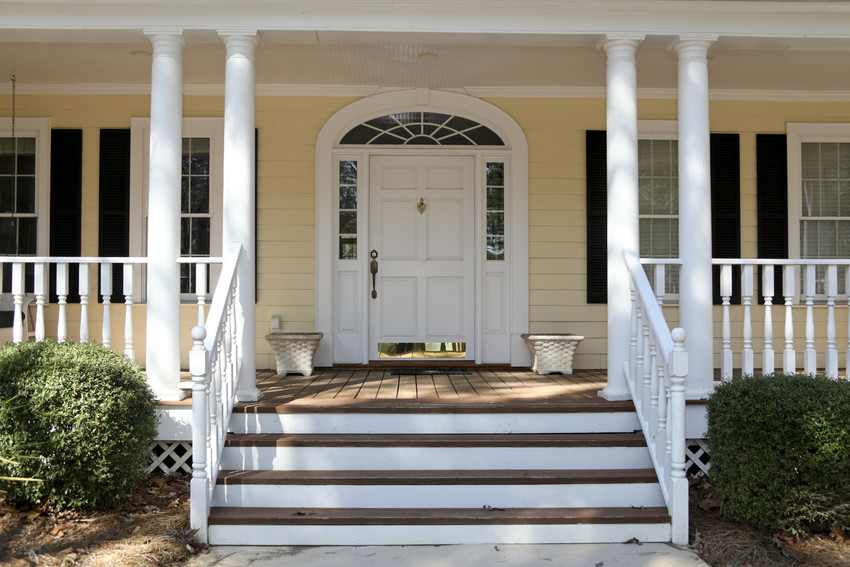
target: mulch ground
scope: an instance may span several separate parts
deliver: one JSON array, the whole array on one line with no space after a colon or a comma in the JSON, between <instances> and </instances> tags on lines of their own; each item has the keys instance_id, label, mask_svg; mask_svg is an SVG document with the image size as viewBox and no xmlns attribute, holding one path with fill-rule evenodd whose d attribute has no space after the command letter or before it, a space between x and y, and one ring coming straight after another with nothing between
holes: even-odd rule
<instances>
[{"instance_id":1,"label":"mulch ground","mask_svg":"<svg viewBox=\"0 0 850 567\"><path fill-rule=\"evenodd\" d=\"M19 567L34 565L60 566L171 566L184 565L190 556L198 551L192 542L189 528L189 481L186 475L165 475L155 473L149 476L143 483L111 509L93 512L57 512L50 509L15 504L0 499L0 565Z\"/></svg>"},{"instance_id":2,"label":"mulch ground","mask_svg":"<svg viewBox=\"0 0 850 567\"><path fill-rule=\"evenodd\" d=\"M826 534L814 534L792 537L787 535L766 533L724 517L721 510L721 503L716 499L713 488L707 479L692 480L690 494L690 540L695 551L712 567L850 567L850 534L835 530Z\"/></svg>"},{"instance_id":3,"label":"mulch ground","mask_svg":"<svg viewBox=\"0 0 850 567\"><path fill-rule=\"evenodd\" d=\"M189 476L152 474L147 480L112 509L98 512L58 512L44 508L23 506L0 500L0 565L19 567L35 565L54 566L184 566L191 556L206 549L193 543L189 523ZM760 532L748 526L724 518L712 487L706 479L696 479L691 485L691 540L693 549L712 567L850 567L850 534L837 531L797 538Z\"/></svg>"}]
</instances>

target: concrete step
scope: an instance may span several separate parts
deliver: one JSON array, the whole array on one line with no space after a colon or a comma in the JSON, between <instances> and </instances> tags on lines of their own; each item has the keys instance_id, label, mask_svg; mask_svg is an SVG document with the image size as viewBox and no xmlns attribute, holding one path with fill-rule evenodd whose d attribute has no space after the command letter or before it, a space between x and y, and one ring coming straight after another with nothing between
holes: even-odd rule
<instances>
[{"instance_id":1,"label":"concrete step","mask_svg":"<svg viewBox=\"0 0 850 567\"><path fill-rule=\"evenodd\" d=\"M670 541L670 524L666 509L662 507L641 509L627 508L414 508L397 509L375 508L283 508L213 507L210 518L210 544L217 545L423 545L473 543L605 543L626 541L633 538L643 542Z\"/></svg>"}]
</instances>

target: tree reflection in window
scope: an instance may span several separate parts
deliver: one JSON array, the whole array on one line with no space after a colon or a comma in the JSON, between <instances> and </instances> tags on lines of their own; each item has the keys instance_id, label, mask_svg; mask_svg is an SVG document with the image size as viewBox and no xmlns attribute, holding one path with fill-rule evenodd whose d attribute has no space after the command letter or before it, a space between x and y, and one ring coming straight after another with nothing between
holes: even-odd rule
<instances>
[{"instance_id":1,"label":"tree reflection in window","mask_svg":"<svg viewBox=\"0 0 850 567\"><path fill-rule=\"evenodd\" d=\"M486 167L486 232L487 260L505 260L505 231L504 222L505 214L504 199L505 193L504 170L504 162L487 162Z\"/></svg>"},{"instance_id":2,"label":"tree reflection in window","mask_svg":"<svg viewBox=\"0 0 850 567\"><path fill-rule=\"evenodd\" d=\"M357 184L358 180L357 161L349 160L339 162L339 260L357 260Z\"/></svg>"},{"instance_id":3,"label":"tree reflection in window","mask_svg":"<svg viewBox=\"0 0 850 567\"><path fill-rule=\"evenodd\" d=\"M499 135L489 128L477 122L463 117L431 112L402 112L371 119L349 130L342 138L340 143L344 145L415 145L446 146L504 146L504 142Z\"/></svg>"}]
</instances>

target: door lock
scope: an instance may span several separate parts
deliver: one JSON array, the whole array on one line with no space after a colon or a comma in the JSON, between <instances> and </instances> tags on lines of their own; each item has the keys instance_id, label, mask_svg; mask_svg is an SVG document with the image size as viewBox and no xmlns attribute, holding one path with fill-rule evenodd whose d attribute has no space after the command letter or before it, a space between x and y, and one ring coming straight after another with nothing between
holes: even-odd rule
<instances>
[{"instance_id":1,"label":"door lock","mask_svg":"<svg viewBox=\"0 0 850 567\"><path fill-rule=\"evenodd\" d=\"M376 276L378 272L378 261L377 263L378 252L373 249L370 254L372 259L370 265L370 270L372 277L372 288L371 295L372 299L377 299L376 282Z\"/></svg>"}]
</instances>

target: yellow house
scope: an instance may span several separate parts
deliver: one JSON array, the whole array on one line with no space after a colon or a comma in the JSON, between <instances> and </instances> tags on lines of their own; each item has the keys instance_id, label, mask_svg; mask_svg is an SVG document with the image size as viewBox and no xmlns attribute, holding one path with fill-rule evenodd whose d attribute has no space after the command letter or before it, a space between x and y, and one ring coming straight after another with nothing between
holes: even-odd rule
<instances>
[{"instance_id":1,"label":"yellow house","mask_svg":"<svg viewBox=\"0 0 850 567\"><path fill-rule=\"evenodd\" d=\"M322 333L313 363L323 369L398 359L398 345L438 343L445 358L479 368L526 369L533 363L523 335L581 335L572 367L607 371L604 401L633 400L660 480L656 490L669 512L657 531L642 531L622 518L611 530L530 529L424 529L421 524L354 535L337 525L313 537L256 528L260 542L624 541L636 533L645 539L687 541L684 440L702 437L701 409L684 401L705 398L717 377L785 370L837 374L847 364L850 233L850 5L840 2L625 1L555 2L372 0L238 2L181 0L157 5L121 0L84 3L48 0L0 4L0 74L9 80L0 97L0 318L4 340L52 338L103 342L140 361L159 400L178 402L189 394L185 370L193 371L194 404L211 381L219 418L231 415L233 401L258 401L257 371L276 367L268 332ZM197 493L192 520L213 543L256 542L249 532L230 539L208 524L227 425L207 425L208 406L194 417ZM163 438L187 441L187 434L163 430Z\"/></svg>"}]
</instances>

